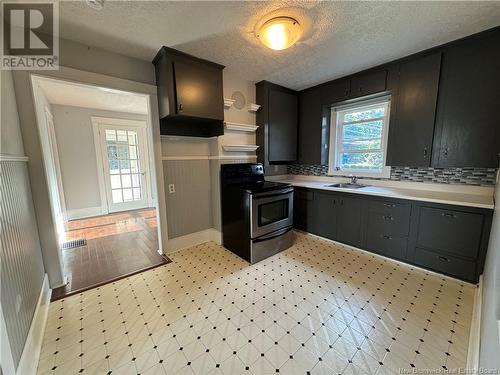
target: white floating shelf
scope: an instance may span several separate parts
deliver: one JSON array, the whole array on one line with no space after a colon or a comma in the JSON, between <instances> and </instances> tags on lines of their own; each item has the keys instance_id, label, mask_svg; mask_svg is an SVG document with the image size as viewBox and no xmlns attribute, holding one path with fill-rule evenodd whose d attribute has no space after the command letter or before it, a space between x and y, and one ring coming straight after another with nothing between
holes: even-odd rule
<instances>
[{"instance_id":1,"label":"white floating shelf","mask_svg":"<svg viewBox=\"0 0 500 375\"><path fill-rule=\"evenodd\" d=\"M260 146L254 145L222 145L224 151L231 152L249 152L256 151L259 147Z\"/></svg>"},{"instance_id":2,"label":"white floating shelf","mask_svg":"<svg viewBox=\"0 0 500 375\"><path fill-rule=\"evenodd\" d=\"M226 129L231 130L249 132L254 132L257 130L259 126L247 124L228 122L226 120L225 125Z\"/></svg>"},{"instance_id":3,"label":"white floating shelf","mask_svg":"<svg viewBox=\"0 0 500 375\"><path fill-rule=\"evenodd\" d=\"M227 109L228 109L234 104L235 100L227 98L224 98L224 108Z\"/></svg>"},{"instance_id":4,"label":"white floating shelf","mask_svg":"<svg viewBox=\"0 0 500 375\"><path fill-rule=\"evenodd\" d=\"M248 106L248 111L252 112L256 112L260 109L261 105L256 104L252 103L251 102Z\"/></svg>"}]
</instances>

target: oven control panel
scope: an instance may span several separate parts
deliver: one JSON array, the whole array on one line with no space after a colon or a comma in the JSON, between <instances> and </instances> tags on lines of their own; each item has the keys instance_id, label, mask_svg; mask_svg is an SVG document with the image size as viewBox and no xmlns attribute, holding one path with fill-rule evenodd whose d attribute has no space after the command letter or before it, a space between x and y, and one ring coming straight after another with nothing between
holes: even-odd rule
<instances>
[{"instance_id":1,"label":"oven control panel","mask_svg":"<svg viewBox=\"0 0 500 375\"><path fill-rule=\"evenodd\" d=\"M244 163L242 164L225 164L221 165L221 173L222 181L228 183L247 182L264 181L264 169L261 163Z\"/></svg>"}]
</instances>

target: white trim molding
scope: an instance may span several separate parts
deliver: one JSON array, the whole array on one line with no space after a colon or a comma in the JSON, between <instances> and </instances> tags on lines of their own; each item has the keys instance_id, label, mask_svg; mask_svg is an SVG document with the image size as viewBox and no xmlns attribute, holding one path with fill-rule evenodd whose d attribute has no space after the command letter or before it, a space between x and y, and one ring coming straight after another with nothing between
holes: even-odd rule
<instances>
[{"instance_id":1,"label":"white trim molding","mask_svg":"<svg viewBox=\"0 0 500 375\"><path fill-rule=\"evenodd\" d=\"M174 238L168 240L167 255L181 250L187 248L211 241L221 244L221 232L214 228L210 228L205 230Z\"/></svg>"},{"instance_id":2,"label":"white trim molding","mask_svg":"<svg viewBox=\"0 0 500 375\"><path fill-rule=\"evenodd\" d=\"M43 283L34 315L30 327L27 338L20 360L16 373L18 375L35 375L36 373L42 347L43 340L48 314L51 294L51 290L49 287L48 276L45 274Z\"/></svg>"},{"instance_id":3,"label":"white trim molding","mask_svg":"<svg viewBox=\"0 0 500 375\"><path fill-rule=\"evenodd\" d=\"M104 215L108 214L107 209L103 209L103 207L101 206L96 206L94 207L89 207L77 209L73 209L67 210L67 218L68 220L72 220L92 217Z\"/></svg>"},{"instance_id":4,"label":"white trim molding","mask_svg":"<svg viewBox=\"0 0 500 375\"><path fill-rule=\"evenodd\" d=\"M239 145L225 144L227 145L222 145L222 148L227 152L251 152L255 151L260 147L257 145Z\"/></svg>"},{"instance_id":5,"label":"white trim molding","mask_svg":"<svg viewBox=\"0 0 500 375\"><path fill-rule=\"evenodd\" d=\"M390 96L385 95L378 98L368 100L364 100L354 103L346 105L334 107L330 110L330 139L328 176L339 176L353 175L361 177L389 178L391 170L390 166L386 166L387 146L387 142L389 131L390 112L391 104ZM345 152L360 152L360 149L354 150L351 149L343 150L343 143L342 130L344 125L351 125L374 120L383 121L383 125L381 137L381 144L379 148L363 150L363 152L383 152L383 165L380 170L369 170L341 168L341 161L339 155ZM356 121L345 123L341 120L344 113L356 110L363 110L367 108L379 107L384 106L384 116L376 119Z\"/></svg>"},{"instance_id":6,"label":"white trim molding","mask_svg":"<svg viewBox=\"0 0 500 375\"><path fill-rule=\"evenodd\" d=\"M478 373L479 367L480 342L481 328L482 305L483 283L483 275L481 275L479 279L479 283L475 292L473 310L470 329L469 334L469 339L467 356L466 369L472 373Z\"/></svg>"},{"instance_id":7,"label":"white trim molding","mask_svg":"<svg viewBox=\"0 0 500 375\"><path fill-rule=\"evenodd\" d=\"M29 160L27 156L17 155L4 154L0 154L0 162L28 162L28 160Z\"/></svg>"},{"instance_id":8,"label":"white trim molding","mask_svg":"<svg viewBox=\"0 0 500 375\"><path fill-rule=\"evenodd\" d=\"M255 159L258 157L255 155L228 155L210 156L206 156L200 155L202 156L164 156L162 157L162 161L171 161L194 160L232 160L251 159Z\"/></svg>"},{"instance_id":9,"label":"white trim molding","mask_svg":"<svg viewBox=\"0 0 500 375\"><path fill-rule=\"evenodd\" d=\"M255 132L259 127L259 126L251 124L237 123L233 122L225 121L225 125L226 129L230 130L248 132Z\"/></svg>"}]
</instances>

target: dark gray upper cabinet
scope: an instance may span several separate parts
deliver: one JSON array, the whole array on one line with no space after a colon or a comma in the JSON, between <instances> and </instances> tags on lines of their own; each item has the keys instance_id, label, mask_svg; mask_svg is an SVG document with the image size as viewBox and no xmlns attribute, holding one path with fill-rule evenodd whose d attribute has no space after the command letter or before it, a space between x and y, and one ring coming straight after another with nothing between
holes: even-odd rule
<instances>
[{"instance_id":1,"label":"dark gray upper cabinet","mask_svg":"<svg viewBox=\"0 0 500 375\"><path fill-rule=\"evenodd\" d=\"M256 137L259 148L257 153L258 161L264 163L264 165L286 163L295 161L297 157L298 112L298 92L265 81L261 81L256 84L256 102L262 106L257 113L257 125L259 126Z\"/></svg>"},{"instance_id":2,"label":"dark gray upper cabinet","mask_svg":"<svg viewBox=\"0 0 500 375\"><path fill-rule=\"evenodd\" d=\"M213 68L212 66L196 62L174 61L175 91L176 89L176 113L188 116L223 120L223 105L222 84L222 70Z\"/></svg>"},{"instance_id":3,"label":"dark gray upper cabinet","mask_svg":"<svg viewBox=\"0 0 500 375\"><path fill-rule=\"evenodd\" d=\"M323 120L322 90L318 87L300 92L299 97L298 152L298 162L302 164L326 164L328 159L328 138L329 130L326 126L326 121Z\"/></svg>"},{"instance_id":4,"label":"dark gray upper cabinet","mask_svg":"<svg viewBox=\"0 0 500 375\"><path fill-rule=\"evenodd\" d=\"M160 124L161 134L168 135L196 136L201 137L210 137L223 134L224 109L223 104L223 78L222 71L224 66L186 54L182 52L166 47L162 47L153 60L155 68L158 97Z\"/></svg>"},{"instance_id":5,"label":"dark gray upper cabinet","mask_svg":"<svg viewBox=\"0 0 500 375\"><path fill-rule=\"evenodd\" d=\"M372 71L365 73L361 73L356 75L351 78L350 89L350 98L356 98L360 97L374 94L386 91L387 85L387 70L380 70L376 71Z\"/></svg>"},{"instance_id":6,"label":"dark gray upper cabinet","mask_svg":"<svg viewBox=\"0 0 500 375\"><path fill-rule=\"evenodd\" d=\"M456 42L444 48L436 127L436 136L433 151L433 165L439 167L486 167L497 168L499 164L500 140L500 112L498 108L500 101L500 29L497 28Z\"/></svg>"},{"instance_id":7,"label":"dark gray upper cabinet","mask_svg":"<svg viewBox=\"0 0 500 375\"><path fill-rule=\"evenodd\" d=\"M346 79L344 80L341 79L326 83L326 84L319 86L321 93L321 103L325 105L331 105L349 99L350 87L351 81Z\"/></svg>"},{"instance_id":8,"label":"dark gray upper cabinet","mask_svg":"<svg viewBox=\"0 0 500 375\"><path fill-rule=\"evenodd\" d=\"M441 51L432 54L412 59L401 63L399 71L399 82L397 94L392 97L386 164L396 166L430 167L433 138L441 61Z\"/></svg>"}]
</instances>

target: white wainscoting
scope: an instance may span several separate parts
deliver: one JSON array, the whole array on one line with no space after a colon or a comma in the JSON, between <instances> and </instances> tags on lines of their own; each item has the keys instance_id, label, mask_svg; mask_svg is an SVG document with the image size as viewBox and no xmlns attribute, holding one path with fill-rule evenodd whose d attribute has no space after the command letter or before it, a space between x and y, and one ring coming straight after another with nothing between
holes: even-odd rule
<instances>
[{"instance_id":1,"label":"white wainscoting","mask_svg":"<svg viewBox=\"0 0 500 375\"><path fill-rule=\"evenodd\" d=\"M51 294L51 290L49 287L48 278L45 274L44 280L34 315L30 327L28 335L21 357L16 373L18 375L35 375L36 373L42 347L43 340L48 314Z\"/></svg>"}]
</instances>

